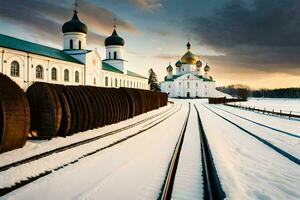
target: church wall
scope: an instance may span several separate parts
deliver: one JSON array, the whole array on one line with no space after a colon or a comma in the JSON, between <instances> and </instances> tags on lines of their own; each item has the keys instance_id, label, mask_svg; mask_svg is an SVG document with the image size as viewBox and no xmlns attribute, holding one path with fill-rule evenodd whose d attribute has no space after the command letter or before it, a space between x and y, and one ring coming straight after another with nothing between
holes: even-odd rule
<instances>
[{"instance_id":1,"label":"church wall","mask_svg":"<svg viewBox=\"0 0 300 200\"><path fill-rule=\"evenodd\" d=\"M95 50L87 54L86 55L86 78L85 85L97 86L101 86L101 74L102 64L100 55L98 54L96 50Z\"/></svg>"},{"instance_id":2,"label":"church wall","mask_svg":"<svg viewBox=\"0 0 300 200\"><path fill-rule=\"evenodd\" d=\"M161 83L161 90L164 92L168 93L170 97L187 97L187 93L189 92L191 98L200 97L214 97L215 95L215 82L209 81L204 81L201 79L193 79L189 80L185 79L184 80L180 79L176 79L175 81L166 81Z\"/></svg>"},{"instance_id":3,"label":"church wall","mask_svg":"<svg viewBox=\"0 0 300 200\"><path fill-rule=\"evenodd\" d=\"M64 33L64 45L63 43L64 50L69 50L71 49L70 44L70 40L74 41L73 42L73 49L80 49L79 46L79 40L81 43L81 49L85 49L86 47L86 34L77 32L70 32L68 33Z\"/></svg>"},{"instance_id":4,"label":"church wall","mask_svg":"<svg viewBox=\"0 0 300 200\"><path fill-rule=\"evenodd\" d=\"M115 58L120 59L124 59L124 47L122 46L113 45L111 46L107 46L106 49L106 59L114 59L114 52L118 53L117 54L117 57Z\"/></svg>"},{"instance_id":5,"label":"church wall","mask_svg":"<svg viewBox=\"0 0 300 200\"><path fill-rule=\"evenodd\" d=\"M28 53L11 49L4 48L0 48L0 52L2 52L0 62L3 67L2 73L7 75L25 90L34 82L47 82L59 84L72 85L76 85L83 84L84 65L79 64L70 62L63 61L56 59L51 58ZM19 76L12 76L11 71L11 65L14 60L19 64ZM39 65L42 69L42 77L37 79L36 69ZM57 71L56 80L52 80L51 75L51 71L54 67ZM64 70L69 70L69 81L64 81ZM79 73L79 83L75 82L75 73L77 70ZM3 54L3 59L1 58Z\"/></svg>"},{"instance_id":6,"label":"church wall","mask_svg":"<svg viewBox=\"0 0 300 200\"><path fill-rule=\"evenodd\" d=\"M104 70L102 70L102 86L105 87L116 87L114 88L123 87L134 88L145 89L149 89L148 86L148 81L149 80L140 78L129 76L124 74L116 73ZM116 83L117 81L117 85Z\"/></svg>"}]
</instances>

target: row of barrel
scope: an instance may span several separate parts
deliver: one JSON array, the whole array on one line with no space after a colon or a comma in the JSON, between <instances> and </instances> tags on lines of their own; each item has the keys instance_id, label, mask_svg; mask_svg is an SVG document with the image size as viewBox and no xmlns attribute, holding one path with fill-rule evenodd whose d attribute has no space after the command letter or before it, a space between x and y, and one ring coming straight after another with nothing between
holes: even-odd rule
<instances>
[{"instance_id":1,"label":"row of barrel","mask_svg":"<svg viewBox=\"0 0 300 200\"><path fill-rule=\"evenodd\" d=\"M128 88L105 88L89 86L68 86L44 83L36 82L27 89L26 94L21 90L17 84L4 75L0 75L0 145L0 152L4 152L10 150L22 147L25 143L28 135L41 139L50 139L57 136L65 137L80 132L119 122L161 107L167 105L168 98L167 94L153 91Z\"/></svg>"}]
</instances>

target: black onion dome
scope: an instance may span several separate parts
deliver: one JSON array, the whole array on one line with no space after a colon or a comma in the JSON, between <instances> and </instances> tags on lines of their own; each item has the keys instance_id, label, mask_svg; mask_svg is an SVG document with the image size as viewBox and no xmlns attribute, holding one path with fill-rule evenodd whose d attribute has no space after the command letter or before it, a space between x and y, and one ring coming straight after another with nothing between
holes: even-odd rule
<instances>
[{"instance_id":1,"label":"black onion dome","mask_svg":"<svg viewBox=\"0 0 300 200\"><path fill-rule=\"evenodd\" d=\"M113 45L124 46L125 42L123 38L119 37L115 29L114 30L111 36L105 39L105 46L111 46Z\"/></svg>"},{"instance_id":2,"label":"black onion dome","mask_svg":"<svg viewBox=\"0 0 300 200\"><path fill-rule=\"evenodd\" d=\"M79 32L87 34L88 29L86 25L80 21L78 15L77 16L77 12L75 9L74 14L71 20L67 22L63 25L62 30L63 33L72 32Z\"/></svg>"}]
</instances>

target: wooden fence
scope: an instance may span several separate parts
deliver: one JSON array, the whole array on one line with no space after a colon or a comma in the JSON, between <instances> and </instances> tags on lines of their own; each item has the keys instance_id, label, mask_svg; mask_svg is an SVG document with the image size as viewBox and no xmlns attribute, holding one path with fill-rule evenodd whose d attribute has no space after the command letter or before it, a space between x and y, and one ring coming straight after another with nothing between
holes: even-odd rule
<instances>
[{"instance_id":1,"label":"wooden fence","mask_svg":"<svg viewBox=\"0 0 300 200\"><path fill-rule=\"evenodd\" d=\"M274 109L272 110L267 110L266 108L262 109L249 106L235 105L225 103L224 105L225 105L242 109L246 110L259 112L259 113L275 115L282 117L288 117L289 119L294 118L300 119L300 113L298 114L295 113L297 112L291 111L282 111L284 110L275 111Z\"/></svg>"}]
</instances>

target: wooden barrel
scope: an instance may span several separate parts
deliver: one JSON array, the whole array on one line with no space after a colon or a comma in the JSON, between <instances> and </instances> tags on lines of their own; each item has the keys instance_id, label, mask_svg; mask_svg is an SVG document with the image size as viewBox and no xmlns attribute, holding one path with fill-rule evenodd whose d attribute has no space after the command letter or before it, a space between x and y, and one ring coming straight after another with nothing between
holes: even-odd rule
<instances>
[{"instance_id":1,"label":"wooden barrel","mask_svg":"<svg viewBox=\"0 0 300 200\"><path fill-rule=\"evenodd\" d=\"M111 105L110 99L106 94L105 90L102 89L104 88L96 88L99 98L100 97L98 102L100 103L103 111L103 113L102 117L101 115L102 121L101 127L106 125L111 124Z\"/></svg>"},{"instance_id":2,"label":"wooden barrel","mask_svg":"<svg viewBox=\"0 0 300 200\"><path fill-rule=\"evenodd\" d=\"M72 119L71 109L66 96L63 89L65 87L61 85L53 85L54 89L57 91L61 105L62 111L61 123L59 129L57 133L58 136L65 137L68 135L71 128Z\"/></svg>"},{"instance_id":3,"label":"wooden barrel","mask_svg":"<svg viewBox=\"0 0 300 200\"><path fill-rule=\"evenodd\" d=\"M29 105L24 92L17 84L8 77L6 75L0 74L0 152L4 152L23 147L27 140L27 136L29 132L30 124L30 114Z\"/></svg>"},{"instance_id":4,"label":"wooden barrel","mask_svg":"<svg viewBox=\"0 0 300 200\"><path fill-rule=\"evenodd\" d=\"M119 91L124 97L127 104L127 106L128 112L127 117L126 119L134 117L135 110L134 99L133 95L125 88L120 88Z\"/></svg>"},{"instance_id":5,"label":"wooden barrel","mask_svg":"<svg viewBox=\"0 0 300 200\"><path fill-rule=\"evenodd\" d=\"M107 99L106 104L109 109L108 113L106 114L109 115L109 123L107 125L115 123L116 119L116 115L117 109L115 106L115 101L110 91L111 91L110 88L102 88L102 91L104 95L105 95L108 100Z\"/></svg>"},{"instance_id":6,"label":"wooden barrel","mask_svg":"<svg viewBox=\"0 0 300 200\"><path fill-rule=\"evenodd\" d=\"M86 93L90 102L90 105L92 109L92 115L93 113L92 120L90 122L94 121L93 122L91 125L91 129L99 127L99 119L100 115L99 115L101 111L100 112L99 107L97 101L97 97L95 93L94 95L93 89L92 91L91 87L87 86L86 87L82 87Z\"/></svg>"},{"instance_id":7,"label":"wooden barrel","mask_svg":"<svg viewBox=\"0 0 300 200\"><path fill-rule=\"evenodd\" d=\"M76 89L72 86L66 86L68 87L70 91L74 101L75 107L76 112L74 113L76 120L75 129L73 133L74 134L82 131L83 129L84 124L83 113L83 106L81 100L82 99L78 96L80 95Z\"/></svg>"},{"instance_id":8,"label":"wooden barrel","mask_svg":"<svg viewBox=\"0 0 300 200\"><path fill-rule=\"evenodd\" d=\"M60 102L57 94L49 84L45 83L37 82L30 86L26 92L26 95L30 106L31 114L31 126L30 131L36 135L41 138L48 139L56 136L60 125L62 115L62 111Z\"/></svg>"},{"instance_id":9,"label":"wooden barrel","mask_svg":"<svg viewBox=\"0 0 300 200\"><path fill-rule=\"evenodd\" d=\"M65 96L70 109L71 120L70 121L70 128L68 132L67 131L67 135L71 135L75 133L77 124L77 105L74 99L73 93L69 87L61 86L60 86L63 92L64 96Z\"/></svg>"},{"instance_id":10,"label":"wooden barrel","mask_svg":"<svg viewBox=\"0 0 300 200\"><path fill-rule=\"evenodd\" d=\"M92 90L94 95L95 95L96 101L98 106L99 114L98 126L96 127L100 127L105 126L106 123L107 125L107 119L105 115L106 115L107 111L107 109L105 105L105 100L99 89L96 87L91 87Z\"/></svg>"},{"instance_id":11,"label":"wooden barrel","mask_svg":"<svg viewBox=\"0 0 300 200\"><path fill-rule=\"evenodd\" d=\"M78 91L81 102L83 106L83 113L84 125L82 131L87 131L85 130L93 129L94 118L93 113L94 111L92 110L91 103L86 93L83 88L84 87L76 86L75 85L75 89Z\"/></svg>"}]
</instances>

